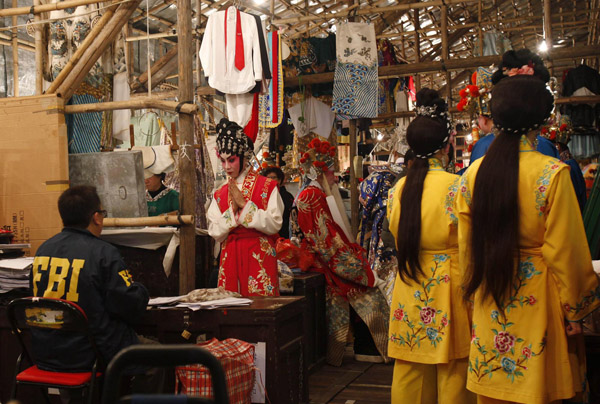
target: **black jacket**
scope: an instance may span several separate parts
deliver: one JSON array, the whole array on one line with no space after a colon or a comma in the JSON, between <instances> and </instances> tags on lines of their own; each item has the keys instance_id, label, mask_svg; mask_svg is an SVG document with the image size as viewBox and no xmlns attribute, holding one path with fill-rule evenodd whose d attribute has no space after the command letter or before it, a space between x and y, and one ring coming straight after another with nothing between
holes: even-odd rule
<instances>
[{"instance_id":1,"label":"black jacket","mask_svg":"<svg viewBox=\"0 0 600 404\"><path fill-rule=\"evenodd\" d=\"M149 297L147 290L142 284L133 281L118 250L110 244L99 239L87 230L72 228L64 228L61 233L54 236L41 245L37 251L30 277L30 285L33 296L59 298L75 302L81 307L86 314L97 344L106 365L122 348L139 343L137 336L130 324L144 313ZM70 337L58 330L34 332L32 346L38 367L49 370L62 371L75 371L88 370L93 360L93 354L86 340L78 337Z\"/></svg>"},{"instance_id":2,"label":"black jacket","mask_svg":"<svg viewBox=\"0 0 600 404\"><path fill-rule=\"evenodd\" d=\"M284 186L280 186L279 191L280 195L284 204L283 220L281 228L279 232L279 236L288 239L290 238L289 233L289 221L291 209L294 201L294 196L290 192L286 190Z\"/></svg>"}]
</instances>

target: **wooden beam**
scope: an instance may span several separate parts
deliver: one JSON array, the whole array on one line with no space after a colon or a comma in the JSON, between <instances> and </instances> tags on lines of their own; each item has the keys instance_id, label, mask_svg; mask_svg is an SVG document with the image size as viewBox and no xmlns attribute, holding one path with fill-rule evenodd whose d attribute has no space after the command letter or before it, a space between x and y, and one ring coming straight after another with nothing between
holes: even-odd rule
<instances>
[{"instance_id":1,"label":"wooden beam","mask_svg":"<svg viewBox=\"0 0 600 404\"><path fill-rule=\"evenodd\" d=\"M175 101L164 101L153 97L151 98L138 98L126 101L116 101L99 103L72 105L66 105L64 108L64 113L69 114L117 110L128 109L137 109L154 108L169 112L176 113L176 109L179 103ZM182 104L180 111L181 114L195 114L199 109L197 105L193 104Z\"/></svg>"},{"instance_id":2,"label":"wooden beam","mask_svg":"<svg viewBox=\"0 0 600 404\"><path fill-rule=\"evenodd\" d=\"M411 3L384 7L365 7L361 8L355 12L352 10L352 14L357 16L374 14L375 13L382 13L392 11L405 11L413 9L418 9L436 6L440 6L444 3L448 5L463 3L470 3L478 1L476 0L448 0L442 1L435 0L431 1ZM273 24L277 26L289 23L297 23L311 21L316 19L327 20L334 18L339 18L348 16L351 12L347 10L342 10L335 13L321 13L317 15L313 15L278 19L273 21Z\"/></svg>"},{"instance_id":3,"label":"wooden beam","mask_svg":"<svg viewBox=\"0 0 600 404\"><path fill-rule=\"evenodd\" d=\"M152 88L154 88L158 85L170 74L177 70L177 51L178 47L174 46L164 55L153 64L149 70L152 77ZM139 76L139 77L131 86L132 93L136 91L146 87L149 79L149 74L148 70Z\"/></svg>"},{"instance_id":4,"label":"wooden beam","mask_svg":"<svg viewBox=\"0 0 600 404\"><path fill-rule=\"evenodd\" d=\"M14 91L13 95L18 98L19 94L19 63L18 48L18 30L16 26L18 25L17 15L12 15L12 26L13 24L12 33L12 46L13 68L13 83ZM12 0L12 5L14 9L18 6L17 0Z\"/></svg>"},{"instance_id":5,"label":"wooden beam","mask_svg":"<svg viewBox=\"0 0 600 404\"><path fill-rule=\"evenodd\" d=\"M43 12L48 12L52 11L78 7L78 6L106 2L111 0L69 0L61 2L37 5L30 7L16 7L0 10L0 18L4 17L34 14L39 14Z\"/></svg>"},{"instance_id":6,"label":"wooden beam","mask_svg":"<svg viewBox=\"0 0 600 404\"><path fill-rule=\"evenodd\" d=\"M43 40L43 28L40 23L42 19L41 14L34 14L35 44L35 60L36 82L36 90L35 94L40 96L43 92L43 57L44 53ZM41 5L41 0L34 0L34 7Z\"/></svg>"},{"instance_id":7,"label":"wooden beam","mask_svg":"<svg viewBox=\"0 0 600 404\"><path fill-rule=\"evenodd\" d=\"M179 160L180 186L180 210L182 214L194 214L196 205L196 187L195 154L193 149L194 139L194 116L180 113L179 118L180 149ZM178 92L180 101L194 101L193 68L193 43L191 17L192 13L191 0L177 0L177 24L178 40L180 45L178 53L179 77L179 83ZM186 294L195 288L195 225L182 226L180 232L181 242L180 247L179 294Z\"/></svg>"},{"instance_id":8,"label":"wooden beam","mask_svg":"<svg viewBox=\"0 0 600 404\"><path fill-rule=\"evenodd\" d=\"M429 61L417 63L387 66L379 67L379 76L398 77L412 75L416 73L423 73L441 71L443 70L442 61ZM589 57L596 57L600 52L600 45L595 45L591 46L582 46L574 48L554 48L548 51L548 58L552 60L556 60ZM485 56L457 59L450 59L444 63L447 70L458 70L483 66L487 66L499 63L502 59L502 55L494 55L490 56ZM305 85L328 82L332 82L334 77L334 72L329 72L302 76L302 80ZM286 77L284 83L285 87L298 87L299 77Z\"/></svg>"}]
</instances>

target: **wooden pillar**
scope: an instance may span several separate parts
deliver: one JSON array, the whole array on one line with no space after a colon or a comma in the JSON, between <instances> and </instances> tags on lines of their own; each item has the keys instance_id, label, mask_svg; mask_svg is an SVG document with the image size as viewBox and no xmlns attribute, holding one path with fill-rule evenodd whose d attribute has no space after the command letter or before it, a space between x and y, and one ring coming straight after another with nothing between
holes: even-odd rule
<instances>
[{"instance_id":1,"label":"wooden pillar","mask_svg":"<svg viewBox=\"0 0 600 404\"><path fill-rule=\"evenodd\" d=\"M447 12L447 7L444 3L441 7L441 23L442 45L442 62L445 63L449 58L449 48L447 26L448 17ZM447 101L449 108L452 104L452 94L451 75L449 70L445 70L446 86L446 95Z\"/></svg>"},{"instance_id":2,"label":"wooden pillar","mask_svg":"<svg viewBox=\"0 0 600 404\"><path fill-rule=\"evenodd\" d=\"M352 236L354 237L358 234L359 218L358 186L358 177L355 168L354 160L357 155L357 143L358 133L355 119L351 119L349 129L350 147L350 186L351 208L351 218ZM350 242L356 242L356 239L354 239ZM346 214L345 212L341 212L342 214Z\"/></svg>"},{"instance_id":3,"label":"wooden pillar","mask_svg":"<svg viewBox=\"0 0 600 404\"><path fill-rule=\"evenodd\" d=\"M544 31L544 40L546 44L547 48L547 54L551 51L552 47L552 39L551 16L551 0L544 0L543 4L544 8L544 17L543 21ZM553 75L552 61L548 60L546 64L551 76Z\"/></svg>"},{"instance_id":4,"label":"wooden pillar","mask_svg":"<svg viewBox=\"0 0 600 404\"><path fill-rule=\"evenodd\" d=\"M414 48L415 58L415 63L419 63L421 58L420 51L420 37L419 32L420 26L419 13L419 9L414 9L414 19L413 23L415 31L415 44ZM415 89L418 93L421 87L421 79L418 73L415 76Z\"/></svg>"},{"instance_id":5,"label":"wooden pillar","mask_svg":"<svg viewBox=\"0 0 600 404\"><path fill-rule=\"evenodd\" d=\"M196 195L196 183L194 143L194 115L179 113L180 150L179 159L180 185L180 213L187 215L195 215ZM192 41L191 17L192 13L191 0L177 0L178 63L179 69L178 97L180 102L194 102L192 55L193 46ZM186 294L195 288L195 225L183 225L180 231L180 239L179 294Z\"/></svg>"},{"instance_id":6,"label":"wooden pillar","mask_svg":"<svg viewBox=\"0 0 600 404\"><path fill-rule=\"evenodd\" d=\"M482 0L479 0L478 5L478 32L479 40L478 44L479 52L479 56L483 56L483 33L481 24L482 20Z\"/></svg>"},{"instance_id":7,"label":"wooden pillar","mask_svg":"<svg viewBox=\"0 0 600 404\"><path fill-rule=\"evenodd\" d=\"M12 44L13 66L13 76L14 96L17 97L19 96L19 84L18 53L18 30L16 27L18 24L17 15L12 15L12 26L14 27L12 30ZM18 5L17 0L12 0L12 8L17 8Z\"/></svg>"},{"instance_id":8,"label":"wooden pillar","mask_svg":"<svg viewBox=\"0 0 600 404\"><path fill-rule=\"evenodd\" d=\"M35 58L36 80L36 95L41 95L43 91L43 57L44 53L43 42L43 33L44 25L38 23L43 19L40 13L34 15L35 41ZM41 0L34 0L34 6L38 6L41 4Z\"/></svg>"}]
</instances>

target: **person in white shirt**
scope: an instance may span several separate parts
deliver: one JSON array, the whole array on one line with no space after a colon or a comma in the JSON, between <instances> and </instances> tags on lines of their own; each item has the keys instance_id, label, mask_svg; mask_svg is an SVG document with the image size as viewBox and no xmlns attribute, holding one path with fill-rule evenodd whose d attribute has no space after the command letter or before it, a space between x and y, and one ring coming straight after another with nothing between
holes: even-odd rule
<instances>
[{"instance_id":1,"label":"person in white shirt","mask_svg":"<svg viewBox=\"0 0 600 404\"><path fill-rule=\"evenodd\" d=\"M216 241L221 243L221 255L218 284L228 290L238 292L244 296L260 295L267 296L279 296L277 263L275 249L275 242L282 224L283 202L279 194L277 182L260 175L251 167L250 162L253 152L253 144L240 126L223 118L218 125L217 150L218 156L229 180L216 191L208 211L209 233Z\"/></svg>"}]
</instances>

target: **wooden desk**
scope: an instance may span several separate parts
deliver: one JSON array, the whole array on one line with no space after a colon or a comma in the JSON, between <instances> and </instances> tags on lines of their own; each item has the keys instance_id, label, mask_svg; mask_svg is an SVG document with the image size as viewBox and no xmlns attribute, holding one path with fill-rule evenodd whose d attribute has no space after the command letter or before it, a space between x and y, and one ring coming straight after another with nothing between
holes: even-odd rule
<instances>
[{"instance_id":1,"label":"wooden desk","mask_svg":"<svg viewBox=\"0 0 600 404\"><path fill-rule=\"evenodd\" d=\"M235 338L250 342L266 342L266 374L265 387L271 403L276 404L308 403L308 387L306 351L307 345L304 334L304 317L306 300L301 297L287 296L274 298L264 297L255 297L251 306L208 310L192 311L188 309L149 309L135 329L141 335L158 337L160 343L194 343L199 335L205 334L207 340L213 337L220 339ZM182 338L181 334L186 329L193 335L188 341Z\"/></svg>"}]
</instances>

